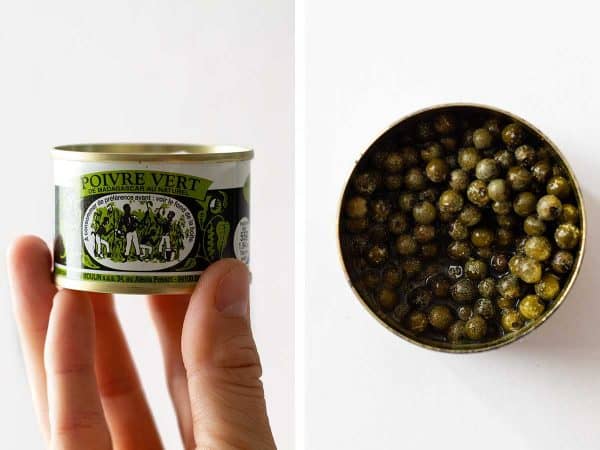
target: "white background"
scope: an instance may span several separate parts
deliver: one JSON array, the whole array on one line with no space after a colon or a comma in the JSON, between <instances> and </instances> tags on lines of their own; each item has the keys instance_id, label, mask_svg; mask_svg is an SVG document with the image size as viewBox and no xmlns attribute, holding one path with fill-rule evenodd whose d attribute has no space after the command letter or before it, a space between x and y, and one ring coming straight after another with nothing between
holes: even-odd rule
<instances>
[{"instance_id":1,"label":"white background","mask_svg":"<svg viewBox=\"0 0 600 450\"><path fill-rule=\"evenodd\" d=\"M314 450L343 449L347 450L428 449L546 450L565 449L590 450L600 448L600 303L598 299L600 248L596 233L600 226L600 163L599 31L593 2L551 2L383 1L353 2L308 0L307 7L307 207L306 408L307 449ZM589 220L588 252L579 279L562 308L541 328L521 342L489 353L461 356L434 353L406 343L383 328L353 297L341 271L336 248L336 219L339 196L355 159L390 123L422 107L450 101L469 101L491 104L523 116L550 136L568 157L583 187Z\"/></svg>"},{"instance_id":2,"label":"white background","mask_svg":"<svg viewBox=\"0 0 600 450\"><path fill-rule=\"evenodd\" d=\"M277 0L234 1L143 0L88 2L69 0L45 1L21 0L17 2L0 2L0 129L2 210L0 220L0 246L2 251L10 238L22 233L34 233L50 239L52 231L52 172L48 149L59 144L95 141L156 141L252 145L257 150L252 170L252 215L253 325L264 368L264 380L273 430L281 449L293 447L293 306L292 299L293 173L293 2ZM34 419L8 297L4 257L0 263L0 355L3 363L0 372L0 448L34 449L43 447ZM167 450L180 448L178 433L165 386L158 344L142 297L119 297L118 307Z\"/></svg>"}]
</instances>

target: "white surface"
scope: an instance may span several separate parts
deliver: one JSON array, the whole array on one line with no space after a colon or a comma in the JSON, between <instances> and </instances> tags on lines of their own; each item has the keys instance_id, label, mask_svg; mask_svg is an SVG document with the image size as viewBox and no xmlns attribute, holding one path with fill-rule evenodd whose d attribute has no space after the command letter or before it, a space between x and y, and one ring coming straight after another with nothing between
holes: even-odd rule
<instances>
[{"instance_id":1,"label":"white surface","mask_svg":"<svg viewBox=\"0 0 600 450\"><path fill-rule=\"evenodd\" d=\"M0 120L2 155L0 188L3 193L3 210L0 222L0 247L3 251L9 239L21 233L34 233L50 239L53 210L49 150L53 145L95 141L156 141L252 145L257 150L252 169L252 249L253 291L252 306L254 330L261 355L271 423L281 449L293 448L293 329L292 284L293 262L292 243L293 85L293 2L277 0L234 1L122 1L84 2L61 0L52 2L25 0L17 2L0 2ZM41 449L41 441L32 412L7 292L4 257L0 263L0 354L3 362L0 374L0 413L2 448ZM179 437L164 382L157 340L141 297L119 298L118 306L167 450L180 448Z\"/></svg>"},{"instance_id":2,"label":"white surface","mask_svg":"<svg viewBox=\"0 0 600 450\"><path fill-rule=\"evenodd\" d=\"M307 369L306 402L307 448L312 450L421 449L567 449L590 450L600 448L600 339L598 289L600 206L599 152L600 129L598 125L600 64L597 47L600 37L592 2L547 3L506 1L496 4L463 1L355 2L307 0L307 166L308 170L307 211ZM439 354L412 346L387 331L368 314L350 292L338 262L335 229L338 200L355 158L392 122L419 108L448 101L472 101L495 105L523 116L544 131L565 152L583 186L588 213L590 238L583 270L565 305L543 327L518 344L485 354L462 356Z\"/></svg>"}]
</instances>

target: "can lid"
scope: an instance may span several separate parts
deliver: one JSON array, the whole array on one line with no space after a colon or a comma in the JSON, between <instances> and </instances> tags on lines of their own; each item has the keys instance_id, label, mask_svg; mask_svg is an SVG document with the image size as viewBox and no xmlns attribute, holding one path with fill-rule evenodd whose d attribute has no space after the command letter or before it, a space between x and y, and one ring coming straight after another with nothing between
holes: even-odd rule
<instances>
[{"instance_id":1,"label":"can lid","mask_svg":"<svg viewBox=\"0 0 600 450\"><path fill-rule=\"evenodd\" d=\"M250 160L254 157L253 149L230 145L204 145L182 144L150 143L101 143L99 144L81 144L56 146L51 152L53 158L57 159L81 161L138 161L142 160L153 161L201 161L220 162Z\"/></svg>"}]
</instances>

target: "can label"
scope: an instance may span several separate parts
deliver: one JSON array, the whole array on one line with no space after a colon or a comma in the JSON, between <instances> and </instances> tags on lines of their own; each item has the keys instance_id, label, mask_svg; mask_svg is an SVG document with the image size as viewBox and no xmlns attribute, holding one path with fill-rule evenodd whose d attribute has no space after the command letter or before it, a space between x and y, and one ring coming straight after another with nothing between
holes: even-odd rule
<instances>
[{"instance_id":1,"label":"can label","mask_svg":"<svg viewBox=\"0 0 600 450\"><path fill-rule=\"evenodd\" d=\"M196 282L204 269L211 263L221 258L234 257L249 263L249 174L242 185L228 187L222 179L217 183L208 177L157 170L106 170L79 174L70 182L55 185L56 220L55 247L55 274L68 279L115 283L172 283L181 284Z\"/></svg>"}]
</instances>

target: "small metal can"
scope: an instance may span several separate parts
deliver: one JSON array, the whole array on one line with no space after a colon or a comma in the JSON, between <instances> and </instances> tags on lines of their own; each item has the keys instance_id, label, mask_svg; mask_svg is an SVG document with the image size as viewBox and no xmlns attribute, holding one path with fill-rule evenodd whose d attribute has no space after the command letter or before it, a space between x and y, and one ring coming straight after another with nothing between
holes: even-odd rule
<instances>
[{"instance_id":1,"label":"small metal can","mask_svg":"<svg viewBox=\"0 0 600 450\"><path fill-rule=\"evenodd\" d=\"M426 108L409 115L393 124L379 136L358 159L343 190L338 211L338 241L340 258L347 279L355 295L369 313L391 332L404 339L423 348L450 353L472 353L495 349L517 341L543 324L564 302L580 271L583 261L586 242L587 224L582 190L568 161L553 142L539 130L523 119L513 114L497 108L485 105L465 103L451 103ZM505 334L493 340L488 341L452 343L439 341L409 333L399 328L398 323L391 318L366 291L361 281L356 278L356 271L351 262L349 244L345 241L343 221L344 215L343 203L351 188L351 180L371 157L375 158L375 150L392 142L408 145L408 141L403 141L404 135L422 121L430 123L440 113L458 113L468 115L489 114L505 121L519 124L530 134L546 144L547 150L560 165L565 174L572 183L574 200L579 214L579 226L581 233L578 246L574 250L574 260L572 268L564 277L560 292L537 319L531 321L517 331ZM448 268L450 277L458 279L463 275L462 266Z\"/></svg>"},{"instance_id":2,"label":"small metal can","mask_svg":"<svg viewBox=\"0 0 600 450\"><path fill-rule=\"evenodd\" d=\"M61 287L96 292L140 294L191 292L204 269L215 260L231 257L249 263L250 161L253 157L253 150L238 147L167 144L84 144L60 146L53 149L55 196L54 275L56 284Z\"/></svg>"}]
</instances>

